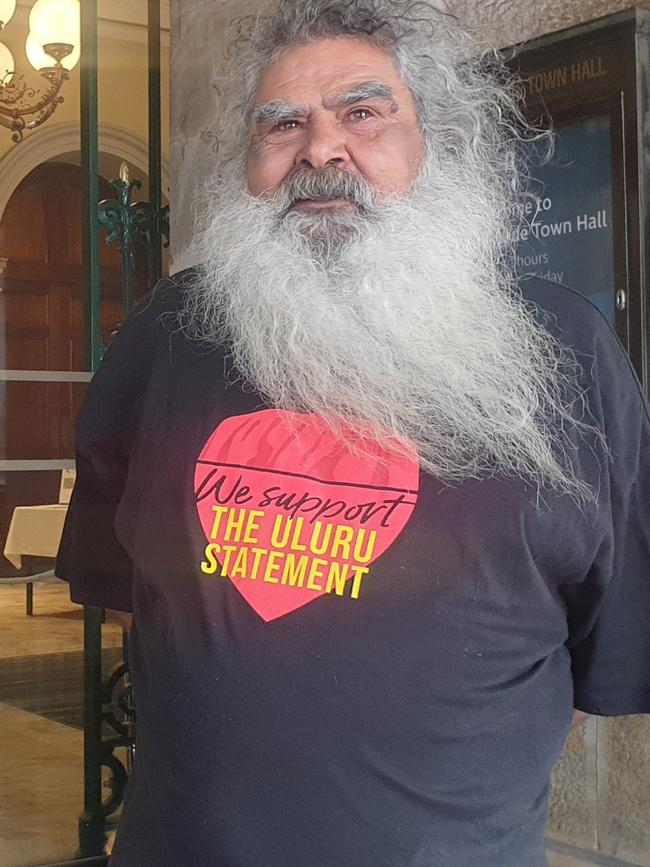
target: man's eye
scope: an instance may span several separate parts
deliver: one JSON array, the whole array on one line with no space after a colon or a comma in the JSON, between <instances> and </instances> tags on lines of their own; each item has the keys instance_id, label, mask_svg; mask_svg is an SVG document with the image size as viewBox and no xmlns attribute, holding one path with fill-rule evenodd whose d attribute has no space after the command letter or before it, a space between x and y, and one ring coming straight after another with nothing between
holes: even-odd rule
<instances>
[{"instance_id":1,"label":"man's eye","mask_svg":"<svg viewBox=\"0 0 650 867\"><path fill-rule=\"evenodd\" d=\"M278 131L282 132L296 130L299 126L299 121L293 119L279 121L273 125L272 131Z\"/></svg>"},{"instance_id":2,"label":"man's eye","mask_svg":"<svg viewBox=\"0 0 650 867\"><path fill-rule=\"evenodd\" d=\"M357 108L350 112L348 116L354 120L359 121L363 121L368 119L374 116L373 112L366 108Z\"/></svg>"}]
</instances>

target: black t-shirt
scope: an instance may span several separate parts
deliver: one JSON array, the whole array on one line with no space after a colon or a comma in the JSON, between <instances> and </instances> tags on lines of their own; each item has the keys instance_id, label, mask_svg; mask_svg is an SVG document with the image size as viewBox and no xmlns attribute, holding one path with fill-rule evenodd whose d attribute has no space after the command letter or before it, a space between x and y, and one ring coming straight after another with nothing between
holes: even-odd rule
<instances>
[{"instance_id":1,"label":"black t-shirt","mask_svg":"<svg viewBox=\"0 0 650 867\"><path fill-rule=\"evenodd\" d=\"M130 649L138 712L137 756L111 867L541 867L550 773L567 733L572 707L603 715L650 712L650 426L646 406L626 355L600 313L578 294L539 280L525 281L523 294L545 312L539 316L578 356L592 416L606 434L610 455L595 442L580 440L574 463L583 479L600 490L598 507L538 491L515 479L493 478L446 487L407 459L386 461L352 454L316 419L267 408L259 396L231 383L223 354L188 341L173 320L192 271L160 285L123 326L89 388L77 425L78 473L57 567L77 602L135 611Z\"/></svg>"}]
</instances>

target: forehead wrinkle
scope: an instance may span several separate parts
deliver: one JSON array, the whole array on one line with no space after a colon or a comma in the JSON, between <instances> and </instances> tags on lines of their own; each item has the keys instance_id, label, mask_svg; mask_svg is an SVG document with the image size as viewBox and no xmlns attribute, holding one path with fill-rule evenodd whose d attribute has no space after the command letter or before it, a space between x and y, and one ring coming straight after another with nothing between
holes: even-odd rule
<instances>
[{"instance_id":1,"label":"forehead wrinkle","mask_svg":"<svg viewBox=\"0 0 650 867\"><path fill-rule=\"evenodd\" d=\"M308 114L308 109L306 106L281 100L275 99L255 108L251 112L251 119L253 123L256 123L289 119Z\"/></svg>"}]
</instances>

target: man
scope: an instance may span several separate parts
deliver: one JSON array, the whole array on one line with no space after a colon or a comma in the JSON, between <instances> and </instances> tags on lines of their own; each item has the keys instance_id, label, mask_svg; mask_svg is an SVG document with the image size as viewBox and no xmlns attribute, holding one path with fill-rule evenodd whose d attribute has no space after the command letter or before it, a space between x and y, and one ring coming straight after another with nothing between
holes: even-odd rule
<instances>
[{"instance_id":1,"label":"man","mask_svg":"<svg viewBox=\"0 0 650 867\"><path fill-rule=\"evenodd\" d=\"M650 426L644 401L625 354L597 310L572 291L531 278L518 287L510 268L515 197L521 186L513 152L524 127L498 61L482 59L449 17L420 2L393 0L283 0L272 17L240 26L233 79L243 91L223 117L234 145L223 151L197 246L203 265L164 282L122 328L90 387L78 424L78 477L58 566L76 601L134 612L130 651L138 708L138 753L112 863L116 867L541 867L550 773L569 728L572 707L603 715L650 712L648 537Z\"/></svg>"}]
</instances>

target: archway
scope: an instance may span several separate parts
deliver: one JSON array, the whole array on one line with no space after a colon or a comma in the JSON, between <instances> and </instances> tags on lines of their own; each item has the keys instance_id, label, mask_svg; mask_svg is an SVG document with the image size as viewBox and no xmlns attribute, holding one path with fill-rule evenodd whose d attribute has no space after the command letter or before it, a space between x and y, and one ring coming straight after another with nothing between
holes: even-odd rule
<instances>
[{"instance_id":1,"label":"archway","mask_svg":"<svg viewBox=\"0 0 650 867\"><path fill-rule=\"evenodd\" d=\"M0 222L10 197L25 177L38 166L61 155L80 151L80 128L78 124L67 123L52 125L36 132L19 145L11 149L0 161ZM148 148L145 141L127 130L108 124L100 124L99 131L100 151L113 154L138 169L138 175L148 175ZM169 166L167 160L163 159L162 164L161 179L163 196L168 199L170 183Z\"/></svg>"}]
</instances>

